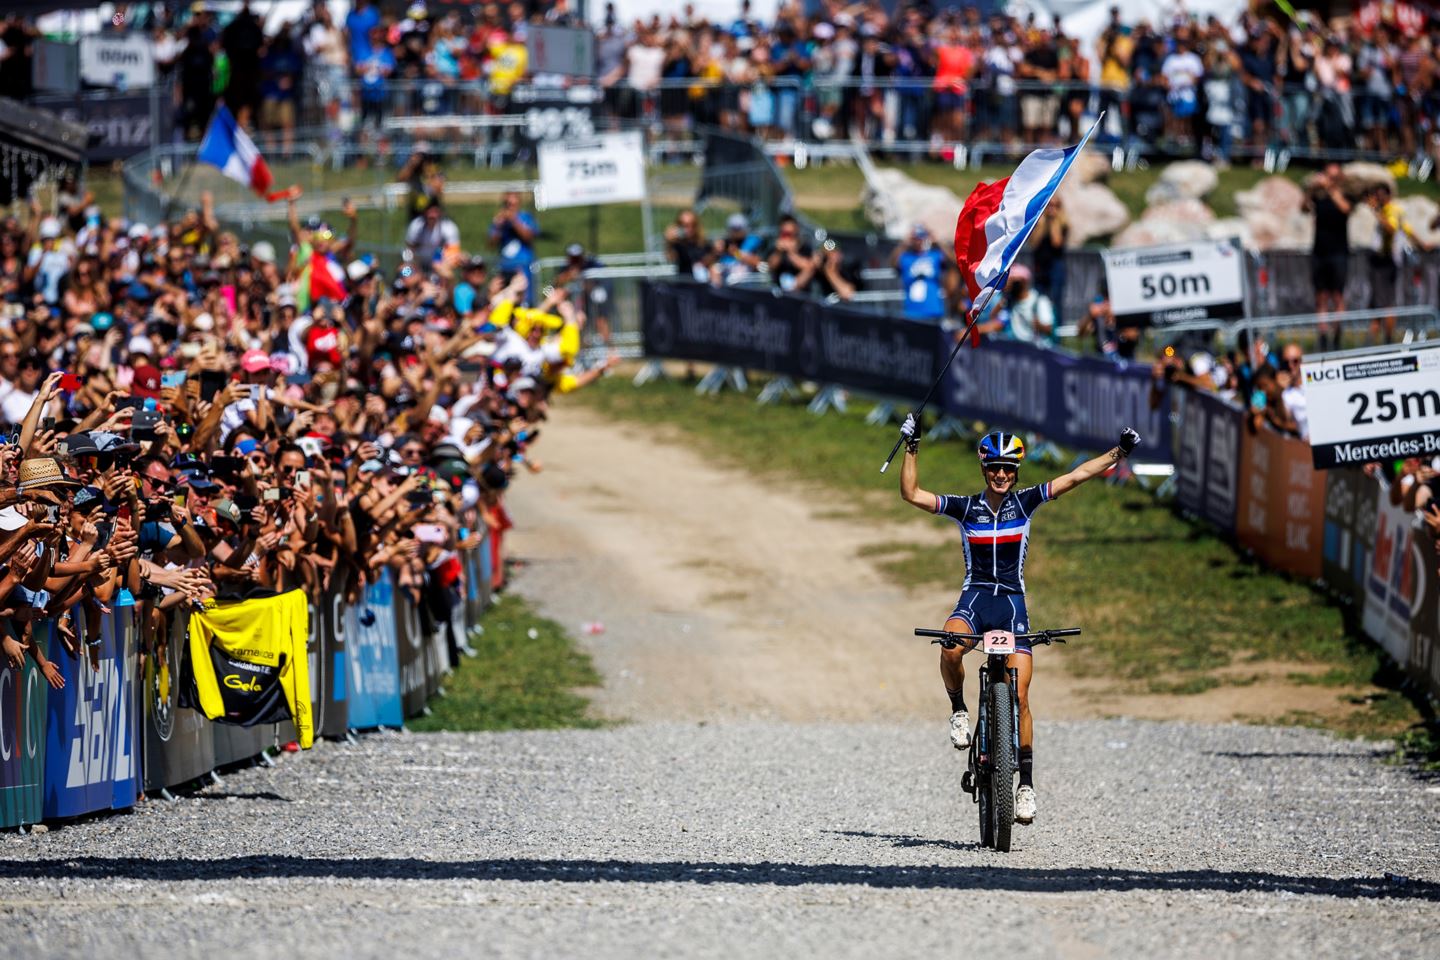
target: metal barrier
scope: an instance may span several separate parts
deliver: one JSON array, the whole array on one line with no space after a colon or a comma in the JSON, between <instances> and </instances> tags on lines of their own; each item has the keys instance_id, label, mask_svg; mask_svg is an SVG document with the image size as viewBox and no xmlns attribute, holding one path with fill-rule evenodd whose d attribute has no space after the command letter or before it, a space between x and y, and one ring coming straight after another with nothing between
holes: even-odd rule
<instances>
[{"instance_id":1,"label":"metal barrier","mask_svg":"<svg viewBox=\"0 0 1440 960\"><path fill-rule=\"evenodd\" d=\"M1341 346L1347 348L1376 344L1387 336L1404 343L1421 342L1440 337L1440 309L1432 305L1413 305L1388 309L1367 309L1324 314L1314 313L1267 317L1252 317L1229 321L1195 321L1148 328L1144 340L1157 354L1162 344L1183 339L1192 345L1203 341L1226 350L1240 342L1256 343L1262 338L1271 341L1294 340L1307 347L1319 345L1316 338L1322 326L1339 332Z\"/></svg>"}]
</instances>

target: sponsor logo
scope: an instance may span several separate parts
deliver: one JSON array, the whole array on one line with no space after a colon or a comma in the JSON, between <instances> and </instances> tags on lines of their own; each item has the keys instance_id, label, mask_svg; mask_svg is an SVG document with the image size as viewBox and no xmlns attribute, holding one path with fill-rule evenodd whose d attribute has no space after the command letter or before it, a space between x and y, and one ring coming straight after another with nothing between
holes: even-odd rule
<instances>
[{"instance_id":1,"label":"sponsor logo","mask_svg":"<svg viewBox=\"0 0 1440 960\"><path fill-rule=\"evenodd\" d=\"M228 674L222 679L225 686L231 689L252 693L258 692L263 688L257 680L241 678L238 674Z\"/></svg>"}]
</instances>

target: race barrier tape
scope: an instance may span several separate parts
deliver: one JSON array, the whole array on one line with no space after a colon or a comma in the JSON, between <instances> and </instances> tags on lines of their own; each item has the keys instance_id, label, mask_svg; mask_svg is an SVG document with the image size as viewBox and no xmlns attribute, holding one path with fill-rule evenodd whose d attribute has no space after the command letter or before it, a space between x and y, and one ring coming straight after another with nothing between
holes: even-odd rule
<instances>
[{"instance_id":1,"label":"race barrier tape","mask_svg":"<svg viewBox=\"0 0 1440 960\"><path fill-rule=\"evenodd\" d=\"M1435 538L1408 510L1392 502L1389 485L1358 468L1314 469L1309 443L1262 426L1252 431L1240 406L1216 396L1184 389L1171 391L1179 422L1176 431L1176 504L1182 511L1203 519L1230 535L1272 568L1320 582L1342 602L1352 606L1361 630L1433 698L1440 696L1440 589Z\"/></svg>"},{"instance_id":2,"label":"race barrier tape","mask_svg":"<svg viewBox=\"0 0 1440 960\"><path fill-rule=\"evenodd\" d=\"M134 806L143 790L153 792L190 784L213 771L254 759L269 748L297 738L292 722L241 727L207 720L199 711L180 705L191 667L187 653L190 642L189 608L152 612L122 591L110 611L99 618L96 664L91 663L84 616L68 611L69 625L81 646L78 658L65 650L55 621L34 621L31 640L66 680L63 689L51 689L32 655L18 667L0 663L0 829ZM340 739L350 731L400 726L406 718L421 714L453 666L463 637L476 630L490 602L491 550L488 540L454 558L459 577L442 589L417 597L397 587L388 567L357 593L349 580L332 580L308 598L310 628L306 643L312 716L316 735Z\"/></svg>"}]
</instances>

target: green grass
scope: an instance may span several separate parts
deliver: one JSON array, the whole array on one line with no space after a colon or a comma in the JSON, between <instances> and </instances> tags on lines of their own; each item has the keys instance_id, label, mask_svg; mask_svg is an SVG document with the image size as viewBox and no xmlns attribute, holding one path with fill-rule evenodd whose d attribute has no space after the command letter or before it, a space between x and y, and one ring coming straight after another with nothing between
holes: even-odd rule
<instances>
[{"instance_id":1,"label":"green grass","mask_svg":"<svg viewBox=\"0 0 1440 960\"><path fill-rule=\"evenodd\" d=\"M1218 668L1252 662L1304 665L1323 679L1305 681L1372 692L1344 721L1345 733L1394 735L1419 720L1417 709L1396 692L1401 678L1373 645L1348 631L1340 610L1309 586L1262 569L1202 527L1184 520L1134 484L1118 487L1095 481L1046 507L1039 518L1027 565L1028 604L1033 624L1045 626L1083 626L1086 634L1074 645L1086 654L1068 661L1080 677L1112 677L1117 691L1195 694L1222 684L1249 685L1256 677ZM937 521L922 516L898 497L898 468L881 477L878 468L893 441L893 431L864 425L865 403L856 397L850 414L814 417L799 403L759 408L751 396L698 397L688 385L669 381L637 389L614 377L574 398L608 417L667 423L706 453L762 477L828 493L826 511L837 500L851 504L853 516L889 526L894 538L864 552L891 579L912 587L957 589L964 573L959 542L917 543L906 532ZM972 492L982 484L969 442L925 443L921 456L921 486L939 492ZM1054 465L1027 464L1022 482L1038 483L1060 472Z\"/></svg>"},{"instance_id":2,"label":"green grass","mask_svg":"<svg viewBox=\"0 0 1440 960\"><path fill-rule=\"evenodd\" d=\"M505 595L483 618L484 633L471 643L478 655L464 660L446 683L446 697L431 700L431 715L408 721L410 730L425 732L450 731L489 731L599 727L602 723L588 715L588 699L576 690L600 685L601 679L590 660L558 624L535 614L524 601L513 595Z\"/></svg>"}]
</instances>

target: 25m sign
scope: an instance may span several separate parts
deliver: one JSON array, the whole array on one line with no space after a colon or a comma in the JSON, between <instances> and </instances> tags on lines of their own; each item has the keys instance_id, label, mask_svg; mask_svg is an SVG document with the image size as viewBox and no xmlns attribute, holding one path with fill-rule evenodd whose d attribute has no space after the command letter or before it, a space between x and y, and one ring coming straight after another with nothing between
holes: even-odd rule
<instances>
[{"instance_id":1,"label":"25m sign","mask_svg":"<svg viewBox=\"0 0 1440 960\"><path fill-rule=\"evenodd\" d=\"M1303 364L1303 386L1309 417L1313 460L1317 468L1359 465L1369 462L1414 457L1430 459L1440 455L1440 344L1375 353L1339 354L1318 357Z\"/></svg>"}]
</instances>

